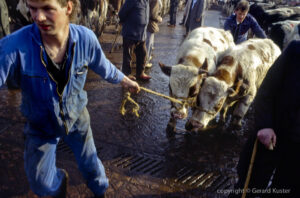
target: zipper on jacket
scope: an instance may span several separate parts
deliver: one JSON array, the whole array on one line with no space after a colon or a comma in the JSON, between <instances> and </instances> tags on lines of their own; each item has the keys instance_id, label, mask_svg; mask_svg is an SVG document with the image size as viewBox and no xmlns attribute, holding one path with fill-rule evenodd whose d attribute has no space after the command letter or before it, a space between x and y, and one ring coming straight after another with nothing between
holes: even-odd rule
<instances>
[{"instance_id":1,"label":"zipper on jacket","mask_svg":"<svg viewBox=\"0 0 300 198\"><path fill-rule=\"evenodd\" d=\"M65 131L67 135L68 133L68 129L63 112L62 97L64 90L70 79L70 75L71 69L72 64L74 55L74 51L76 43L73 43L72 50L72 57L71 59L67 82L63 89L62 94L59 93L58 88L58 83L48 71L47 68L47 66L43 59L43 48L44 47L40 46L41 50L40 55L41 61L45 68L47 72L50 77L55 83L57 88L56 87L56 91L59 97L59 104L60 110L60 114L62 118L63 123L65 127Z\"/></svg>"}]
</instances>

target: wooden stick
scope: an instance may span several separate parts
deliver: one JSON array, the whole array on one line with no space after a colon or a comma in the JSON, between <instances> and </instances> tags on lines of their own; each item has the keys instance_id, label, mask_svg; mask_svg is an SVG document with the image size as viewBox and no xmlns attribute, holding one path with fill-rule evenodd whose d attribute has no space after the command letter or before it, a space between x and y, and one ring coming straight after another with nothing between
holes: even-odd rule
<instances>
[{"instance_id":1,"label":"wooden stick","mask_svg":"<svg viewBox=\"0 0 300 198\"><path fill-rule=\"evenodd\" d=\"M247 191L251 175L254 162L257 150L257 145L258 139L256 138L253 149L251 159L248 170L247 176L244 187L243 191L242 198L245 198L246 196Z\"/></svg>"}]
</instances>

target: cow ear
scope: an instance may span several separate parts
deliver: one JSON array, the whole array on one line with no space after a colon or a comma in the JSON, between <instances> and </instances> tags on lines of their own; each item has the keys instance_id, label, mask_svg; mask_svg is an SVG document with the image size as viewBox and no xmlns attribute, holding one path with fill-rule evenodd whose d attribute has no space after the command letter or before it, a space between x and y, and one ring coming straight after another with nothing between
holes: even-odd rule
<instances>
[{"instance_id":1,"label":"cow ear","mask_svg":"<svg viewBox=\"0 0 300 198\"><path fill-rule=\"evenodd\" d=\"M172 67L171 66L167 66L164 64L159 62L159 65L161 69L163 72L164 73L168 76L172 75L171 74Z\"/></svg>"}]
</instances>

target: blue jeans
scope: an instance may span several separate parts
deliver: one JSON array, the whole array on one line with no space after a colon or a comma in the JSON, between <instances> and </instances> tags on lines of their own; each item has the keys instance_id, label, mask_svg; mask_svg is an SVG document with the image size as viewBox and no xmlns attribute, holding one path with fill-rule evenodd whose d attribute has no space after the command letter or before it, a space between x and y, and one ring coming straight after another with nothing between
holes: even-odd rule
<instances>
[{"instance_id":1,"label":"blue jeans","mask_svg":"<svg viewBox=\"0 0 300 198\"><path fill-rule=\"evenodd\" d=\"M90 125L90 118L87 109L85 108L80 116L73 126L69 133L58 137L52 137L46 136L41 133L42 136L30 135L30 130L37 130L32 128L31 128L29 124L26 125L25 130L26 135L24 160L25 170L30 186L33 192L40 196L53 196L57 195L59 187L60 187L64 174L60 169L56 167L56 152L57 144L61 137L67 145L71 148L75 156L79 169L87 182L88 186L96 196L102 196L108 187L108 180L106 176L104 168L99 158L98 158Z\"/></svg>"}]
</instances>

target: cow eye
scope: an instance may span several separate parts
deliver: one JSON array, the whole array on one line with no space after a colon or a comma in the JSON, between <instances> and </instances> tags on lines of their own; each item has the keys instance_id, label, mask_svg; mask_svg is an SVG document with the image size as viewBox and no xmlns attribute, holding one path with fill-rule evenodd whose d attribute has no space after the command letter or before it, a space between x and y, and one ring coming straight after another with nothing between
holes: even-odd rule
<instances>
[{"instance_id":1,"label":"cow eye","mask_svg":"<svg viewBox=\"0 0 300 198\"><path fill-rule=\"evenodd\" d=\"M221 109L223 105L224 99L220 99L222 100L219 100L218 104L214 107L215 111L217 112Z\"/></svg>"}]
</instances>

